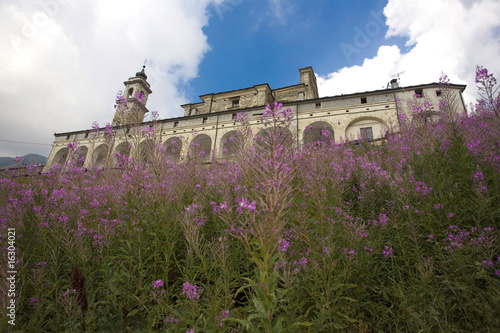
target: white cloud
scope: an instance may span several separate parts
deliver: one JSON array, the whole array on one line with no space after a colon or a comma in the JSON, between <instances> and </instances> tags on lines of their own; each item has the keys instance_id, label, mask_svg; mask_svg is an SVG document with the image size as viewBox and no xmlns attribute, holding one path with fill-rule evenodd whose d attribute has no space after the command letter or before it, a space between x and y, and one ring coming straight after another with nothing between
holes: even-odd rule
<instances>
[{"instance_id":1,"label":"white cloud","mask_svg":"<svg viewBox=\"0 0 500 333\"><path fill-rule=\"evenodd\" d=\"M287 22L287 18L293 13L294 7L292 3L288 0L268 0L269 2L271 23L284 24Z\"/></svg>"},{"instance_id":2,"label":"white cloud","mask_svg":"<svg viewBox=\"0 0 500 333\"><path fill-rule=\"evenodd\" d=\"M402 53L397 46L382 45L374 59L365 59L362 66L347 67L318 79L321 96L352 92L360 78L365 78L356 91L370 90L380 88L380 80L385 79L387 83L393 74L404 71L401 80L402 85L409 85L433 82L437 81L441 72L447 73L453 83L467 84L468 87L464 95L467 103L474 101L475 93L474 74L476 65L484 65L499 78L500 74L500 39L499 32L500 2L493 0L435 0L403 1L389 0L384 10L387 28L386 38L397 36L407 38L407 45L411 50ZM356 48L355 39L351 44ZM363 45L358 44L358 49L362 49Z\"/></svg>"},{"instance_id":3,"label":"white cloud","mask_svg":"<svg viewBox=\"0 0 500 333\"><path fill-rule=\"evenodd\" d=\"M177 88L179 82L186 82L197 75L199 65L204 55L209 49L207 38L201 29L208 24L207 6L221 6L224 0L146 0L141 2L129 0L85 1L63 0L9 0L0 3L0 57L0 110L1 114L0 139L24 141L50 144L53 140L53 133L77 130L89 127L94 120L103 125L112 120L114 100L117 91L124 88L122 82L140 70L144 59L148 58L146 73L154 91L148 101L148 109L159 111L161 118L179 116L183 114L179 105L186 101ZM20 155L34 151L47 156L51 148L0 143L0 156Z\"/></svg>"},{"instance_id":4,"label":"white cloud","mask_svg":"<svg viewBox=\"0 0 500 333\"><path fill-rule=\"evenodd\" d=\"M377 56L372 59L365 59L361 66L345 67L336 72L328 74L326 78L320 76L317 79L318 87L320 96L334 95L366 91L385 88L390 79L390 75L394 67L394 63L401 57L400 51L397 46L380 46Z\"/></svg>"}]
</instances>

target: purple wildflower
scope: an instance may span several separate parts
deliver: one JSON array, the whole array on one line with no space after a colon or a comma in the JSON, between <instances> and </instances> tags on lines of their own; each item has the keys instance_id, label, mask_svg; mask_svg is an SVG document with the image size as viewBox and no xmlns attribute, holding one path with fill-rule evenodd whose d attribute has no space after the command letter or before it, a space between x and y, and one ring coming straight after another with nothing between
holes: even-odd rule
<instances>
[{"instance_id":1,"label":"purple wildflower","mask_svg":"<svg viewBox=\"0 0 500 333\"><path fill-rule=\"evenodd\" d=\"M153 286L153 289L156 289L162 287L164 283L160 278L159 280L155 281L152 282Z\"/></svg>"},{"instance_id":2,"label":"purple wildflower","mask_svg":"<svg viewBox=\"0 0 500 333\"><path fill-rule=\"evenodd\" d=\"M383 253L386 258L391 258L392 256L392 254L393 250L391 246L384 246L384 250L382 250Z\"/></svg>"},{"instance_id":3,"label":"purple wildflower","mask_svg":"<svg viewBox=\"0 0 500 333\"><path fill-rule=\"evenodd\" d=\"M282 253L286 252L290 245L290 242L285 239L279 239L279 252Z\"/></svg>"},{"instance_id":4,"label":"purple wildflower","mask_svg":"<svg viewBox=\"0 0 500 333\"><path fill-rule=\"evenodd\" d=\"M216 316L216 320L218 321L222 321L219 324L220 328L221 326L222 328L223 324L222 320L229 317L229 311L228 309L220 312L220 314Z\"/></svg>"},{"instance_id":5,"label":"purple wildflower","mask_svg":"<svg viewBox=\"0 0 500 333\"><path fill-rule=\"evenodd\" d=\"M166 322L169 323L178 323L178 319L177 318L169 317L167 315L166 320Z\"/></svg>"},{"instance_id":6,"label":"purple wildflower","mask_svg":"<svg viewBox=\"0 0 500 333\"><path fill-rule=\"evenodd\" d=\"M198 286L195 284L191 285L189 282L185 282L183 285L183 290L182 294L185 294L188 299L191 300L198 300L203 290L203 288Z\"/></svg>"}]
</instances>

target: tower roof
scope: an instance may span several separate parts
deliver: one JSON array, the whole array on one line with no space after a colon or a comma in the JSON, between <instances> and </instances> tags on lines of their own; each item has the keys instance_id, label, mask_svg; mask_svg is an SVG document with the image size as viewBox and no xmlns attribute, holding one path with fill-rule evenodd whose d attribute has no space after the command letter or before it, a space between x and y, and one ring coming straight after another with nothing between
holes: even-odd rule
<instances>
[{"instance_id":1,"label":"tower roof","mask_svg":"<svg viewBox=\"0 0 500 333\"><path fill-rule=\"evenodd\" d=\"M147 80L147 75L145 73L145 65L143 65L143 67L141 71L136 73L136 77L140 77L144 79L145 80Z\"/></svg>"}]
</instances>

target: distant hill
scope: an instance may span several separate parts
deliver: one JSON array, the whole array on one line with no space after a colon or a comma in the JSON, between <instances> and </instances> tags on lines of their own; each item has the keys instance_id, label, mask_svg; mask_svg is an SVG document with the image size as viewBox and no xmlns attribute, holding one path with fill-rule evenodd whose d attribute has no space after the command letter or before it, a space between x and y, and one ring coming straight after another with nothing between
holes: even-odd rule
<instances>
[{"instance_id":1,"label":"distant hill","mask_svg":"<svg viewBox=\"0 0 500 333\"><path fill-rule=\"evenodd\" d=\"M42 163L40 164L45 165L47 158L41 155L35 154L28 154L23 156L25 165ZM0 157L0 169L3 169L16 167L15 159L11 157Z\"/></svg>"}]
</instances>

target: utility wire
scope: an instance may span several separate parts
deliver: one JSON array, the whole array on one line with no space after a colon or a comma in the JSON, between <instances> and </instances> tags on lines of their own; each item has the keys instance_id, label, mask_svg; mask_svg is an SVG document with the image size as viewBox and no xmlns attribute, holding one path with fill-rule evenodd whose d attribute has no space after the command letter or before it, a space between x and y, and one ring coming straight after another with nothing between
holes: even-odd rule
<instances>
[{"instance_id":1,"label":"utility wire","mask_svg":"<svg viewBox=\"0 0 500 333\"><path fill-rule=\"evenodd\" d=\"M0 139L0 141L8 142L13 143L25 144L36 145L41 145L52 146L52 144L35 143L19 141L10 140Z\"/></svg>"}]
</instances>

